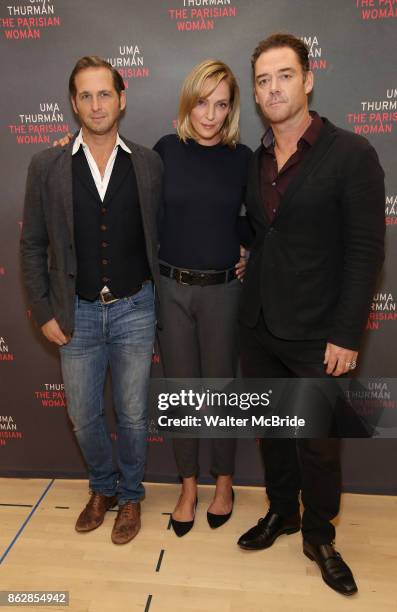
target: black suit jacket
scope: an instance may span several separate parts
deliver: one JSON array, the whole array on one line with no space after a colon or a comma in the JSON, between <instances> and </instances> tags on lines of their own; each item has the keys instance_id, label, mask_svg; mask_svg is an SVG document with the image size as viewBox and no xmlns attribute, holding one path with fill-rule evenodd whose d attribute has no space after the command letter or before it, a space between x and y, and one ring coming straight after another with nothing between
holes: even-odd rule
<instances>
[{"instance_id":1,"label":"black suit jacket","mask_svg":"<svg viewBox=\"0 0 397 612\"><path fill-rule=\"evenodd\" d=\"M243 297L240 317L243 324L252 327L256 324L261 308L268 328L277 337L290 340L323 339L342 347L357 350L365 327L377 277L384 258L385 206L384 174L375 151L366 139L336 127L325 119L319 138L307 153L297 174L288 186L273 222L268 221L260 193L259 176L260 148L255 152L251 166L247 194L247 210L255 235L243 285Z\"/></svg>"},{"instance_id":2,"label":"black suit jacket","mask_svg":"<svg viewBox=\"0 0 397 612\"><path fill-rule=\"evenodd\" d=\"M40 152L33 157L29 167L26 188L23 226L21 238L21 261L23 278L34 317L40 326L55 317L65 334L70 335L74 327L74 302L76 290L76 279L77 265L74 232L72 184L72 156L73 140L65 147L57 147ZM162 171L162 162L158 154L151 150L122 138L131 151L131 160L135 171L148 260L155 286L159 288L158 244L156 222L156 218L161 195ZM156 295L158 318L160 323L159 300L159 291Z\"/></svg>"}]
</instances>

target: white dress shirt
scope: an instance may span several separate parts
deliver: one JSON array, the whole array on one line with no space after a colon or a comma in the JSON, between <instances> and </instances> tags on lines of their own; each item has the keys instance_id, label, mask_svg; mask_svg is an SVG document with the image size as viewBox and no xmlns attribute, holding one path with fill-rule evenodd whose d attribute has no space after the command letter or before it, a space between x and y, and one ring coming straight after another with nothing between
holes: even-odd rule
<instances>
[{"instance_id":1,"label":"white dress shirt","mask_svg":"<svg viewBox=\"0 0 397 612\"><path fill-rule=\"evenodd\" d=\"M90 151L88 146L83 139L82 128L80 131L73 145L72 155L75 155L81 146L84 152L94 181L102 202L104 199L116 158L118 147L119 146L125 151L131 154L131 150L127 146L120 137L117 132L117 136L115 146L108 160L103 177L101 175L97 165Z\"/></svg>"}]
</instances>

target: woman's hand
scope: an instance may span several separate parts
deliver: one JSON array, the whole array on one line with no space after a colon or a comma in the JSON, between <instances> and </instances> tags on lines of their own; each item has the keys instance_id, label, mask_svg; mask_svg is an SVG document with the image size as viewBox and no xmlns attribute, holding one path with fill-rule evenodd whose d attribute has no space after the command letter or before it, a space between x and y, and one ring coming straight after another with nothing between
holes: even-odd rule
<instances>
[{"instance_id":1,"label":"woman's hand","mask_svg":"<svg viewBox=\"0 0 397 612\"><path fill-rule=\"evenodd\" d=\"M72 140L73 136L70 132L69 133L61 138L62 139L56 140L54 141L53 146L63 146L61 147L68 145L71 140Z\"/></svg>"},{"instance_id":2,"label":"woman's hand","mask_svg":"<svg viewBox=\"0 0 397 612\"><path fill-rule=\"evenodd\" d=\"M241 281L239 282L243 282L244 277L246 269L249 253L244 247L240 245L240 259L235 266L235 271L236 277Z\"/></svg>"}]
</instances>

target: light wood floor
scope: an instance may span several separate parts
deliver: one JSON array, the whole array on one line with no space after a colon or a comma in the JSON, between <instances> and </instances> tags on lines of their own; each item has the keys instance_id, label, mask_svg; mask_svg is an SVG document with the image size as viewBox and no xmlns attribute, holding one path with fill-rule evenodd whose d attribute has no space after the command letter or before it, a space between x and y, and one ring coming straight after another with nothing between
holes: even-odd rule
<instances>
[{"instance_id":1,"label":"light wood floor","mask_svg":"<svg viewBox=\"0 0 397 612\"><path fill-rule=\"evenodd\" d=\"M346 598L330 590L322 581L317 567L302 554L300 534L280 537L269 550L254 552L243 552L235 545L239 535L265 514L263 490L237 486L235 510L229 522L217 531L211 531L206 521L206 509L211 499L212 487L200 486L196 523L192 531L180 540L169 528L169 516L178 494L178 486L172 485L147 484L142 516L142 529L135 540L124 546L114 546L109 539L115 513L110 511L100 529L87 534L78 534L73 530L76 517L87 501L87 483L82 481L55 480L0 479L0 590L68 590L70 594L69 610L93 612L240 612L317 611L386 612L397 611L397 497L344 495L337 530L337 546L354 572L360 590L356 596ZM36 607L37 611L66 608Z\"/></svg>"}]
</instances>

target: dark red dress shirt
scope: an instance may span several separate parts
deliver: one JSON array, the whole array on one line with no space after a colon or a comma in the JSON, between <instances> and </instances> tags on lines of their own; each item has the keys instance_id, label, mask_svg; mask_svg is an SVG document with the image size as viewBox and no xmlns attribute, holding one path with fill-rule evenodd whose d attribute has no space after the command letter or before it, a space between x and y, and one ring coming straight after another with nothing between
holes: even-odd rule
<instances>
[{"instance_id":1,"label":"dark red dress shirt","mask_svg":"<svg viewBox=\"0 0 397 612\"><path fill-rule=\"evenodd\" d=\"M262 139L262 150L260 160L260 186L262 199L268 219L272 222L279 206L282 197L291 181L298 172L302 162L308 150L312 147L319 135L323 127L323 122L320 116L315 112L311 111L312 122L299 140L297 146L296 152L289 158L279 172L278 169L274 148L275 143L272 129L269 127Z\"/></svg>"}]
</instances>

